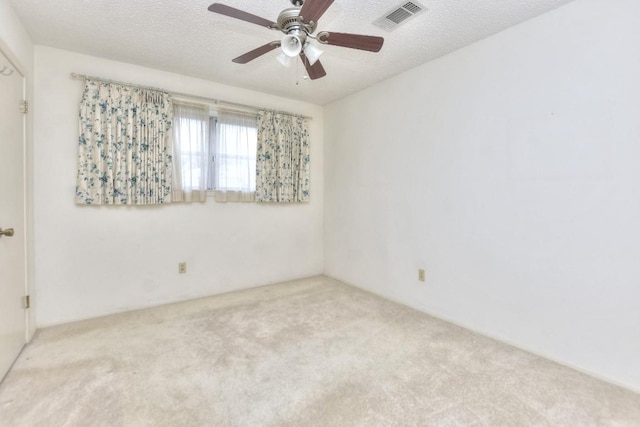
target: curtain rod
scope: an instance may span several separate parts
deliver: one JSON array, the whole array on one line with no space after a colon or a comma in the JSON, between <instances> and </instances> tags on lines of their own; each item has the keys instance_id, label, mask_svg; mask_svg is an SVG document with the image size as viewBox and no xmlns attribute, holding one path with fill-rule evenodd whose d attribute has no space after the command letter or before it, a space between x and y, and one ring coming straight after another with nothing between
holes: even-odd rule
<instances>
[{"instance_id":1,"label":"curtain rod","mask_svg":"<svg viewBox=\"0 0 640 427\"><path fill-rule=\"evenodd\" d=\"M157 91L166 92L174 96L195 99L211 102L217 105L243 108L257 111L261 110L274 111L285 114L301 117L306 120L312 120L312 117L291 113L284 111L279 111L266 108L261 108L253 106L237 103L202 96L185 93L170 91L163 89L153 87L134 84L126 82L111 80L98 77L75 73L71 73L71 77L74 79L79 79L83 80L90 79L108 83L124 85L144 89L156 90Z\"/></svg>"}]
</instances>

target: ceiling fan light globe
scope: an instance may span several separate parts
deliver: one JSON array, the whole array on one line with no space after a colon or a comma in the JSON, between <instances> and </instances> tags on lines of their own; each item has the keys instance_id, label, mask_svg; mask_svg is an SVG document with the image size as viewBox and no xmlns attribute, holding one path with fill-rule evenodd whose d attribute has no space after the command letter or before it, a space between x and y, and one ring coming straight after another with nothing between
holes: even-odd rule
<instances>
[{"instance_id":1,"label":"ceiling fan light globe","mask_svg":"<svg viewBox=\"0 0 640 427\"><path fill-rule=\"evenodd\" d=\"M323 50L314 45L310 43L307 43L304 49L305 56L306 56L310 64L310 65L314 65L318 60L320 57L324 52Z\"/></svg>"},{"instance_id":2,"label":"ceiling fan light globe","mask_svg":"<svg viewBox=\"0 0 640 427\"><path fill-rule=\"evenodd\" d=\"M295 35L289 35L285 36L282 40L281 45L281 49L284 54L289 57L295 57L299 55L302 50L302 43L299 37Z\"/></svg>"},{"instance_id":3,"label":"ceiling fan light globe","mask_svg":"<svg viewBox=\"0 0 640 427\"><path fill-rule=\"evenodd\" d=\"M290 67L291 66L292 58L284 54L284 52L279 53L276 58L278 62L282 65L286 67Z\"/></svg>"}]
</instances>

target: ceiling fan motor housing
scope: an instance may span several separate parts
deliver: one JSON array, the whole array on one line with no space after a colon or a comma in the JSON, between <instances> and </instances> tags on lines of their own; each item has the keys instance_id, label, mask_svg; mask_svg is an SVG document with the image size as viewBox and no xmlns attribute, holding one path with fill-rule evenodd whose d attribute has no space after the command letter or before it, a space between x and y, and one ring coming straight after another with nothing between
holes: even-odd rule
<instances>
[{"instance_id":1,"label":"ceiling fan motor housing","mask_svg":"<svg viewBox=\"0 0 640 427\"><path fill-rule=\"evenodd\" d=\"M282 11L278 17L277 24L283 33L288 34L293 31L298 30L304 33L308 34L312 34L315 30L317 25L314 21L308 24L304 24L299 18L300 12L300 8L289 8Z\"/></svg>"}]
</instances>

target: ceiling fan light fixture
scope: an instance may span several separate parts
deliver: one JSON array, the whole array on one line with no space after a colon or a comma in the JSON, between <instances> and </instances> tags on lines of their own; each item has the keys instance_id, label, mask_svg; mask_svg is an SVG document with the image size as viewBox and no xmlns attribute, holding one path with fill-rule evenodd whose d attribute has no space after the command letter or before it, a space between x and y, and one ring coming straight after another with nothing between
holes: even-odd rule
<instances>
[{"instance_id":1,"label":"ceiling fan light fixture","mask_svg":"<svg viewBox=\"0 0 640 427\"><path fill-rule=\"evenodd\" d=\"M292 62L292 58L284 54L286 53L282 52L279 54L278 54L276 58L278 62L282 65L286 67L290 67Z\"/></svg>"},{"instance_id":2,"label":"ceiling fan light fixture","mask_svg":"<svg viewBox=\"0 0 640 427\"><path fill-rule=\"evenodd\" d=\"M298 56L302 50L302 41L299 36L292 34L288 34L282 39L281 46L282 52L287 56L292 58Z\"/></svg>"},{"instance_id":3,"label":"ceiling fan light fixture","mask_svg":"<svg viewBox=\"0 0 640 427\"><path fill-rule=\"evenodd\" d=\"M318 60L320 57L324 52L323 50L314 45L308 42L304 48L304 51L305 55L309 61L310 65L314 65Z\"/></svg>"}]
</instances>

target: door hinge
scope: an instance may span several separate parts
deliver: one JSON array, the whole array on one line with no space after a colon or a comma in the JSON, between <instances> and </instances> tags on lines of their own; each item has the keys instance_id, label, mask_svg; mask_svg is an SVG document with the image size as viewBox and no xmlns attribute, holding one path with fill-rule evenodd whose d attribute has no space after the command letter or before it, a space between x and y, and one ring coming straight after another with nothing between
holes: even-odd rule
<instances>
[{"instance_id":1,"label":"door hinge","mask_svg":"<svg viewBox=\"0 0 640 427\"><path fill-rule=\"evenodd\" d=\"M29 309L30 307L30 297L31 296L27 295L23 297L23 308L25 309Z\"/></svg>"},{"instance_id":2,"label":"door hinge","mask_svg":"<svg viewBox=\"0 0 640 427\"><path fill-rule=\"evenodd\" d=\"M28 100L27 102L26 100L22 102L20 106L20 110L23 114L27 114L29 109L29 107Z\"/></svg>"}]
</instances>

